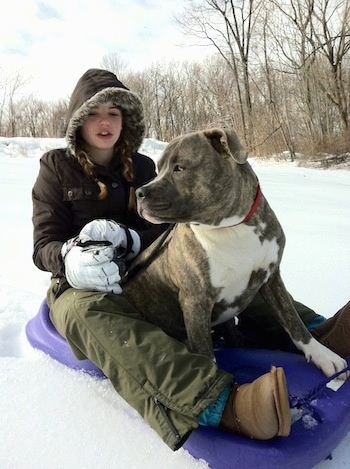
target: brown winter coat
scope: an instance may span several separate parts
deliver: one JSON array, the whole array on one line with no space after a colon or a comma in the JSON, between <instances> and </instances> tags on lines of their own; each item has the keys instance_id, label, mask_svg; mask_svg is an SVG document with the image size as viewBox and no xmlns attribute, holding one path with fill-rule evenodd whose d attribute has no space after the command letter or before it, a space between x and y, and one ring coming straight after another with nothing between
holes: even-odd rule
<instances>
[{"instance_id":1,"label":"brown winter coat","mask_svg":"<svg viewBox=\"0 0 350 469\"><path fill-rule=\"evenodd\" d=\"M98 200L99 188L98 184L85 175L73 158L68 158L65 149L49 151L41 158L39 175L33 189L34 263L39 269L51 272L55 276L61 276L63 272L61 253L62 244L67 240L77 235L84 225L93 219L102 218L109 218L135 229L140 235L143 248L150 244L164 229L164 225L151 225L143 220L134 212L128 212L127 205L129 194L129 184L121 177L118 165L109 168L103 167L98 168L99 179L107 186L108 192L107 198L103 200ZM133 156L136 188L156 176L155 165L151 159L136 152Z\"/></svg>"}]
</instances>

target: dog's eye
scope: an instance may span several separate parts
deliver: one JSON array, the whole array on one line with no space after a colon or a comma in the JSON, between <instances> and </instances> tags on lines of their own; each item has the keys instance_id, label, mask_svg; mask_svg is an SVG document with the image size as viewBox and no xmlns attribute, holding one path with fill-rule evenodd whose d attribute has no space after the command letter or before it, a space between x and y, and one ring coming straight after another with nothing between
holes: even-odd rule
<instances>
[{"instance_id":1,"label":"dog's eye","mask_svg":"<svg viewBox=\"0 0 350 469\"><path fill-rule=\"evenodd\" d=\"M174 172L179 172L184 170L185 169L181 166L177 164L177 165L174 166Z\"/></svg>"}]
</instances>

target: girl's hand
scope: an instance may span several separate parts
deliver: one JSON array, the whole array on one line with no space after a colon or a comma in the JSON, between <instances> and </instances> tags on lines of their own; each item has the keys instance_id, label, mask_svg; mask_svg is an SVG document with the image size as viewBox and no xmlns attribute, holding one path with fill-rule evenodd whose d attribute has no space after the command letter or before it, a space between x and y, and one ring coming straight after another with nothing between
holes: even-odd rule
<instances>
[{"instance_id":1,"label":"girl's hand","mask_svg":"<svg viewBox=\"0 0 350 469\"><path fill-rule=\"evenodd\" d=\"M65 273L67 281L73 288L93 290L118 294L122 293L122 289L119 284L125 271L125 264L123 260L115 256L115 249L110 242L98 242L89 241L81 242L78 237L63 244L62 255L65 266Z\"/></svg>"},{"instance_id":2,"label":"girl's hand","mask_svg":"<svg viewBox=\"0 0 350 469\"><path fill-rule=\"evenodd\" d=\"M128 228L125 225L119 224L112 220L106 219L97 219L90 222L84 226L79 235L79 239L83 242L88 241L109 241L115 249L115 255L128 261L132 259L140 252L141 244L140 237L136 231Z\"/></svg>"}]
</instances>

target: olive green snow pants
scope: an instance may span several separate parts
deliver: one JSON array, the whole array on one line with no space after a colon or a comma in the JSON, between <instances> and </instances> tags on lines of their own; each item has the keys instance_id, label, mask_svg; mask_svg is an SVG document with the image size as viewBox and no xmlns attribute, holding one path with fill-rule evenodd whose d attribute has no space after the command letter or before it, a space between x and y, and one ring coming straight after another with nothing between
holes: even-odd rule
<instances>
[{"instance_id":1,"label":"olive green snow pants","mask_svg":"<svg viewBox=\"0 0 350 469\"><path fill-rule=\"evenodd\" d=\"M140 313L123 297L117 295L70 288L65 279L53 279L47 297L53 323L61 335L66 339L77 359L88 358L99 367L110 380L117 392L135 409L161 437L170 448L175 449L180 447L193 429L198 426L198 417L233 379L231 375L219 369L212 360L204 356L189 352L185 345L169 336L156 326L145 321ZM239 330L247 337L253 347L269 348L296 351L294 346L288 335L272 316L259 293L251 304L240 316ZM302 304L292 300L302 320L307 326L320 316Z\"/></svg>"},{"instance_id":2,"label":"olive green snow pants","mask_svg":"<svg viewBox=\"0 0 350 469\"><path fill-rule=\"evenodd\" d=\"M145 321L140 313L124 298L117 295L70 288L65 279L53 279L47 297L52 320L59 333L66 339L77 359L87 358L97 365L109 379L120 396L133 407L158 434L169 447L174 450L180 447L194 428L198 427L198 415L210 405L233 379L231 375L219 369L213 361L205 356L189 352L185 345L164 333L161 329Z\"/></svg>"}]
</instances>

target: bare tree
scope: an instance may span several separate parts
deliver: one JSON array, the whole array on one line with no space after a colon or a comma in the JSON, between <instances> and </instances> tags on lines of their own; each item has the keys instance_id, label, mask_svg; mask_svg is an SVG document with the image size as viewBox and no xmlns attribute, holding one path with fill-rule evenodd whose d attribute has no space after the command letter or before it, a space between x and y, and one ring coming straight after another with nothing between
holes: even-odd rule
<instances>
[{"instance_id":1,"label":"bare tree","mask_svg":"<svg viewBox=\"0 0 350 469\"><path fill-rule=\"evenodd\" d=\"M128 67L127 62L123 60L118 52L113 52L113 51L103 56L101 63L101 67L102 67L116 74L119 79L123 81L127 73Z\"/></svg>"},{"instance_id":2,"label":"bare tree","mask_svg":"<svg viewBox=\"0 0 350 469\"><path fill-rule=\"evenodd\" d=\"M8 75L3 75L2 80L1 86L2 90L2 105L0 111L0 133L5 133L9 136L16 136L16 132L17 128L16 125L18 116L16 110L16 95L20 93L21 89L25 86L28 80L27 80L22 77L20 72L16 72Z\"/></svg>"},{"instance_id":3,"label":"bare tree","mask_svg":"<svg viewBox=\"0 0 350 469\"><path fill-rule=\"evenodd\" d=\"M333 108L338 110L344 130L347 131L349 127L349 99L347 90L350 84L343 73L350 47L350 7L349 0L292 0L287 4L272 0L275 9L282 17L283 28L279 28L277 33L273 21L269 22L271 35L275 41L280 59L279 66L284 63L285 67L285 73L292 73L300 80L299 91L299 100L302 116L311 138L316 142L326 142L333 131L330 116L334 117Z\"/></svg>"},{"instance_id":4,"label":"bare tree","mask_svg":"<svg viewBox=\"0 0 350 469\"><path fill-rule=\"evenodd\" d=\"M16 120L17 135L29 136L35 138L43 136L45 123L45 119L43 118L45 111L45 103L34 98L32 94L26 97L17 101L16 102L16 108L17 122Z\"/></svg>"},{"instance_id":5,"label":"bare tree","mask_svg":"<svg viewBox=\"0 0 350 469\"><path fill-rule=\"evenodd\" d=\"M265 0L208 0L200 1L190 0L190 6L186 8L186 13L179 21L184 32L206 41L214 47L226 63L233 74L238 101L238 107L244 131L244 139L249 145L253 140L251 87L250 62L251 43L257 19Z\"/></svg>"},{"instance_id":6,"label":"bare tree","mask_svg":"<svg viewBox=\"0 0 350 469\"><path fill-rule=\"evenodd\" d=\"M339 112L344 129L348 131L350 127L349 118L349 99L347 91L350 83L345 81L343 66L344 60L350 49L350 4L349 0L340 0L336 1L326 0L316 0L312 20L312 30L313 34L312 39L314 48L324 56L328 62L330 73L329 80L326 82L320 80L318 85L323 88L331 102L335 105Z\"/></svg>"}]
</instances>

